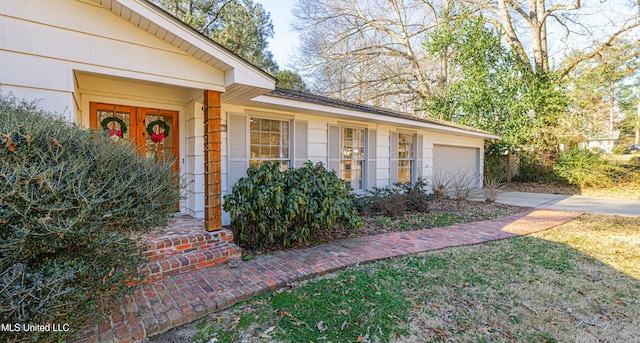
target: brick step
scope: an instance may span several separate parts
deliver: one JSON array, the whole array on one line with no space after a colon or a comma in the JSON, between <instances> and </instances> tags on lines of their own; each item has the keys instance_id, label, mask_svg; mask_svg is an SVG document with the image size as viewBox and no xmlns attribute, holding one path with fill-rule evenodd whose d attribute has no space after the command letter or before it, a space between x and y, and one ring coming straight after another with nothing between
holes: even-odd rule
<instances>
[{"instance_id":1,"label":"brick step","mask_svg":"<svg viewBox=\"0 0 640 343\"><path fill-rule=\"evenodd\" d=\"M200 232L190 232L174 234L153 238L145 242L146 248L143 254L149 261L156 261L174 255L182 254L200 250L205 250L219 246L225 246L233 243L233 233L229 230L224 229L219 231L211 232L207 232L203 230Z\"/></svg>"},{"instance_id":2,"label":"brick step","mask_svg":"<svg viewBox=\"0 0 640 343\"><path fill-rule=\"evenodd\" d=\"M241 256L241 249L231 243L226 245L221 245L201 250L190 251L172 255L157 260L151 261L140 270L147 275L144 282L153 282L164 279L171 276L205 268L220 265L232 261L240 260Z\"/></svg>"},{"instance_id":3,"label":"brick step","mask_svg":"<svg viewBox=\"0 0 640 343\"><path fill-rule=\"evenodd\" d=\"M157 281L175 275L222 264L229 261L241 259L241 249L233 243L233 232L227 229L211 232L204 231L202 221L188 218L174 218L169 229L162 232L145 235L140 244L144 249L143 256L148 260L147 264L141 267L141 271L146 274L145 283Z\"/></svg>"}]
</instances>

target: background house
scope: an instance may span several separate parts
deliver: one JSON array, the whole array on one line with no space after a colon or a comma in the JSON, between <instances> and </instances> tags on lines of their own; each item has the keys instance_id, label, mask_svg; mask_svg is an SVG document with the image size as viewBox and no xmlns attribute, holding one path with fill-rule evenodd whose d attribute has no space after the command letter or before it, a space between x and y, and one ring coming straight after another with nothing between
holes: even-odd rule
<instances>
[{"instance_id":1,"label":"background house","mask_svg":"<svg viewBox=\"0 0 640 343\"><path fill-rule=\"evenodd\" d=\"M38 99L41 107L63 114L71 122L98 129L105 127L113 131L117 139L127 139L148 155L160 158L176 158L175 168L190 182L179 210L194 217L205 218L205 165L219 176L218 187L212 187L208 199L220 199L245 172L246 168L270 160L278 160L287 167L296 167L308 160L320 162L334 169L356 189L387 186L395 182L415 180L418 176L447 175L463 172L472 176L474 186L482 187L484 140L498 138L491 134L463 126L299 92L275 89L275 79L145 0L62 0L52 1L30 0L0 0L0 92L26 99ZM205 126L207 120L217 120L220 126L219 141L205 150ZM222 222L227 225L230 219L223 215Z\"/></svg>"}]
</instances>

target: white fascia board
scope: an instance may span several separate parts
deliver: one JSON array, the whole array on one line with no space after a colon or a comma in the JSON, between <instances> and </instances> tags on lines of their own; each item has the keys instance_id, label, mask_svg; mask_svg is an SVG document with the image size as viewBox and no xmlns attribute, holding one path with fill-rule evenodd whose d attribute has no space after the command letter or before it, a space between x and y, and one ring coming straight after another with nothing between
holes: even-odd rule
<instances>
[{"instance_id":1,"label":"white fascia board","mask_svg":"<svg viewBox=\"0 0 640 343\"><path fill-rule=\"evenodd\" d=\"M496 135L472 131L459 128L446 126L390 116L359 111L300 101L287 99L265 95L261 95L251 100L256 102L304 110L314 112L322 112L337 116L349 117L358 120L391 124L402 126L448 133L458 135L488 139L499 139L500 137Z\"/></svg>"},{"instance_id":2,"label":"white fascia board","mask_svg":"<svg viewBox=\"0 0 640 343\"><path fill-rule=\"evenodd\" d=\"M237 82L251 85L256 84L260 86L266 84L271 86L266 88L275 89L275 78L225 49L218 47L202 35L198 34L176 22L178 18L167 18L167 14L161 13L145 0L112 0L148 19L148 20L169 31L188 42L209 55L218 60L234 71L229 78L226 74L225 78L232 83Z\"/></svg>"}]
</instances>

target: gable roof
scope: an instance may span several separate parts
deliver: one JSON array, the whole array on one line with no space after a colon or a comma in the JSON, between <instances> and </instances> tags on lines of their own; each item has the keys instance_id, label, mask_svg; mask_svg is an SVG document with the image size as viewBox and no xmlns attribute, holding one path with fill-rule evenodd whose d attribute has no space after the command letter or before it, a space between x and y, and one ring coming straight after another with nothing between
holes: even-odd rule
<instances>
[{"instance_id":1,"label":"gable roof","mask_svg":"<svg viewBox=\"0 0 640 343\"><path fill-rule=\"evenodd\" d=\"M235 83L255 86L264 89L270 90L275 88L275 78L266 72L207 37L156 5L147 0L94 0L108 10L141 29L174 46L192 55L197 59L215 68L225 72L225 86L229 86Z\"/></svg>"},{"instance_id":2,"label":"gable roof","mask_svg":"<svg viewBox=\"0 0 640 343\"><path fill-rule=\"evenodd\" d=\"M357 111L372 114L385 116L413 121L421 123L443 126L466 131L477 133L488 138L499 138L498 136L491 133L468 126L433 118L416 116L411 114L392 110L384 108L351 102L329 97L314 94L306 92L292 90L280 88L277 88L266 95L284 99L299 101L338 108Z\"/></svg>"}]
</instances>

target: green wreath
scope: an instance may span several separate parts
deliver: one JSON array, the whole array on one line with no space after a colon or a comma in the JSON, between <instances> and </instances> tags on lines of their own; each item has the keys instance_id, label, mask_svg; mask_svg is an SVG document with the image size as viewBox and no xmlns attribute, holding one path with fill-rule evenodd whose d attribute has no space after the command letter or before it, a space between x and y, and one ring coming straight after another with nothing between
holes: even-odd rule
<instances>
[{"instance_id":1,"label":"green wreath","mask_svg":"<svg viewBox=\"0 0 640 343\"><path fill-rule=\"evenodd\" d=\"M146 128L147 133L153 142L158 143L164 140L169 134L170 129L167 123L161 120L157 120L148 124ZM163 133L156 134L154 131L155 126L159 126L163 129Z\"/></svg>"},{"instance_id":2,"label":"green wreath","mask_svg":"<svg viewBox=\"0 0 640 343\"><path fill-rule=\"evenodd\" d=\"M101 121L101 127L111 135L116 135L122 138L127 131L127 127L124 121L121 119L117 117L113 116L105 118ZM113 129L110 129L108 125L114 121L119 124L120 128L119 132Z\"/></svg>"}]
</instances>

